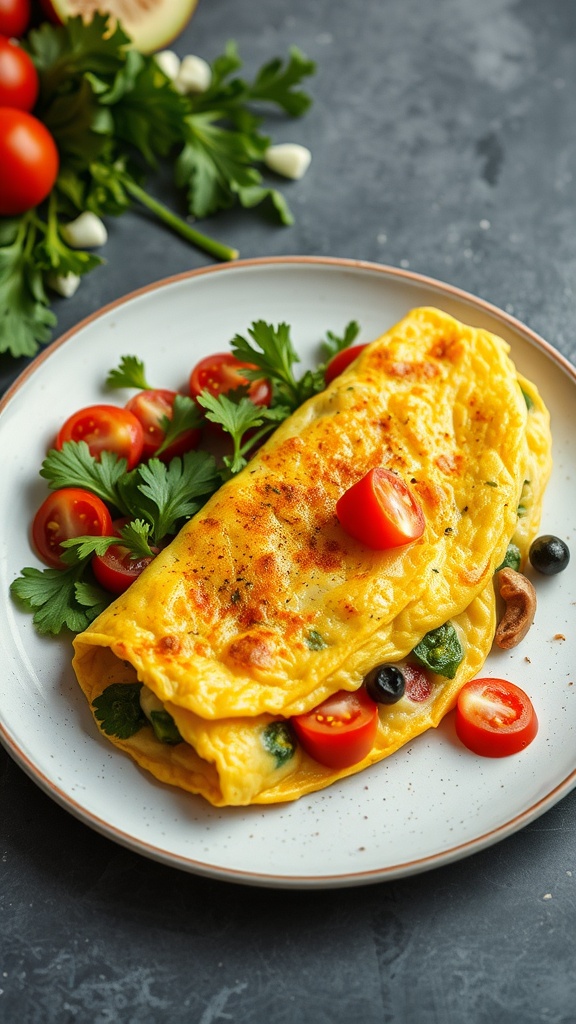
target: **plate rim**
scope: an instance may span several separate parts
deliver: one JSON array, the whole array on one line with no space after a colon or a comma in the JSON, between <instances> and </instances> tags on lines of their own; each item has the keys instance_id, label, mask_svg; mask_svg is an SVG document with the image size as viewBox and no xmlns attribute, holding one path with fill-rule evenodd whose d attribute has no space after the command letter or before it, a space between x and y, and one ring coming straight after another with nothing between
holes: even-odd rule
<instances>
[{"instance_id":1,"label":"plate rim","mask_svg":"<svg viewBox=\"0 0 576 1024\"><path fill-rule=\"evenodd\" d=\"M454 298L480 308L525 336L529 342L543 351L576 381L576 366L541 335L511 314L485 299L455 285L411 270L377 262L344 257L287 255L279 256L246 258L184 271L158 279L120 296L87 315L52 341L35 356L6 390L0 401L0 414L20 388L53 353L90 324L122 306L150 293L181 282L213 274L224 274L255 267L300 265L304 264L331 267L338 269L364 270L437 289Z\"/></svg>"},{"instance_id":2,"label":"plate rim","mask_svg":"<svg viewBox=\"0 0 576 1024\"><path fill-rule=\"evenodd\" d=\"M218 866L164 849L155 844L134 836L90 811L48 777L14 740L4 723L0 722L0 742L9 754L39 788L64 809L105 837L139 854L166 865L205 877L246 885L291 889L332 888L371 884L438 868L478 852L515 833L552 807L576 787L576 767L550 791L512 818L480 835L456 844L444 850L389 866L331 874L277 874ZM457 300L486 313L509 328L542 353L576 383L576 367L548 341L513 315L482 298L457 286L411 270L374 262L342 257L289 255L251 258L198 268L161 278L120 296L89 314L46 346L9 386L0 400L1 415L24 384L55 352L95 321L140 298L173 285L214 274L228 274L255 268L302 266L312 266L381 274L389 279L412 283Z\"/></svg>"}]
</instances>

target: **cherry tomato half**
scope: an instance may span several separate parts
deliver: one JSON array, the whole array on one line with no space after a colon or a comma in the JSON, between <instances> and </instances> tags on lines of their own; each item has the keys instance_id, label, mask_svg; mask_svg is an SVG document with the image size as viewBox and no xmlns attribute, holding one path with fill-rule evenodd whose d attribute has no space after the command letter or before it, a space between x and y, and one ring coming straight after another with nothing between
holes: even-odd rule
<instances>
[{"instance_id":1,"label":"cherry tomato half","mask_svg":"<svg viewBox=\"0 0 576 1024\"><path fill-rule=\"evenodd\" d=\"M164 417L171 419L173 414L173 407L177 392L163 389L141 391L127 402L125 408L134 414L142 425L144 434L144 445L142 457L146 459L153 455L164 440L165 432L160 425ZM196 447L202 432L198 429L191 429L179 435L159 456L164 461L169 461L173 456L180 455Z\"/></svg>"},{"instance_id":2,"label":"cherry tomato half","mask_svg":"<svg viewBox=\"0 0 576 1024\"><path fill-rule=\"evenodd\" d=\"M244 385L249 385L248 396L254 404L262 406L270 405L272 394L272 389L268 380L260 379L249 382L242 374L242 369L258 369L253 364L241 362L232 353L216 353L199 361L191 373L189 386L191 395L196 398L205 390L216 396Z\"/></svg>"},{"instance_id":3,"label":"cherry tomato half","mask_svg":"<svg viewBox=\"0 0 576 1024\"><path fill-rule=\"evenodd\" d=\"M31 18L31 4L30 0L0 0L0 33L9 37L20 37L26 32Z\"/></svg>"},{"instance_id":4,"label":"cherry tomato half","mask_svg":"<svg viewBox=\"0 0 576 1024\"><path fill-rule=\"evenodd\" d=\"M8 107L17 108L28 112L32 110L37 100L39 89L38 73L32 60L26 51L13 40L0 36L0 107Z\"/></svg>"},{"instance_id":5,"label":"cherry tomato half","mask_svg":"<svg viewBox=\"0 0 576 1024\"><path fill-rule=\"evenodd\" d=\"M363 688L353 692L340 691L326 700L311 711L291 719L298 738L308 754L320 763L333 769L342 769L358 763L364 759L373 748L378 725L378 708Z\"/></svg>"},{"instance_id":6,"label":"cherry tomato half","mask_svg":"<svg viewBox=\"0 0 576 1024\"><path fill-rule=\"evenodd\" d=\"M133 413L126 409L110 405L95 405L79 410L67 419L58 433L55 444L59 451L66 441L86 441L93 457L98 457L103 450L110 451L127 460L127 469L131 470L141 460L144 444L144 432L140 422Z\"/></svg>"},{"instance_id":7,"label":"cherry tomato half","mask_svg":"<svg viewBox=\"0 0 576 1024\"><path fill-rule=\"evenodd\" d=\"M60 557L64 550L61 546L62 542L80 536L104 536L112 534L112 522L109 511L101 499L89 492L79 488L62 488L51 493L36 512L32 528L32 537L35 548L42 559L51 567L65 568Z\"/></svg>"},{"instance_id":8,"label":"cherry tomato half","mask_svg":"<svg viewBox=\"0 0 576 1024\"><path fill-rule=\"evenodd\" d=\"M114 594L120 594L127 590L128 588L154 558L150 557L131 558L129 550L121 544L109 546L104 555L94 555L91 563L92 569L97 580L103 588ZM111 527L110 534L120 535L120 528L130 520L124 518L114 521Z\"/></svg>"},{"instance_id":9,"label":"cherry tomato half","mask_svg":"<svg viewBox=\"0 0 576 1024\"><path fill-rule=\"evenodd\" d=\"M465 684L459 694L456 713L456 732L463 744L475 753L487 757L504 757L519 752L531 743L538 731L537 717L530 699L524 691L514 684L499 678L480 678Z\"/></svg>"},{"instance_id":10,"label":"cherry tomato half","mask_svg":"<svg viewBox=\"0 0 576 1024\"><path fill-rule=\"evenodd\" d=\"M48 130L36 117L26 111L8 107L0 107L0 216L16 216L39 204L50 192L57 177L59 166L59 157L55 142Z\"/></svg>"},{"instance_id":11,"label":"cherry tomato half","mask_svg":"<svg viewBox=\"0 0 576 1024\"><path fill-rule=\"evenodd\" d=\"M326 367L324 376L326 385L327 385L344 371L360 354L367 346L366 344L361 344L343 349L331 358Z\"/></svg>"},{"instance_id":12,"label":"cherry tomato half","mask_svg":"<svg viewBox=\"0 0 576 1024\"><path fill-rule=\"evenodd\" d=\"M352 536L372 549L383 550L406 544L421 537L425 528L424 516L420 506L405 483L395 474L380 467L371 470L341 496L336 505L336 514L343 528Z\"/></svg>"}]
</instances>

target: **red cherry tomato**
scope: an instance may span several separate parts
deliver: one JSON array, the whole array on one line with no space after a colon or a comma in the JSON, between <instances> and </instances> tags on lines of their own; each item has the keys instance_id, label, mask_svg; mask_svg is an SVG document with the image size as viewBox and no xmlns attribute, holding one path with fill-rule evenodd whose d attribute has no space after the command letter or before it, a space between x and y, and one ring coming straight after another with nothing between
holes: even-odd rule
<instances>
[{"instance_id":1,"label":"red cherry tomato","mask_svg":"<svg viewBox=\"0 0 576 1024\"><path fill-rule=\"evenodd\" d=\"M34 64L27 52L13 40L0 36L0 107L11 107L30 112L37 101L39 89L39 81L37 72Z\"/></svg>"},{"instance_id":2,"label":"red cherry tomato","mask_svg":"<svg viewBox=\"0 0 576 1024\"><path fill-rule=\"evenodd\" d=\"M66 441L86 441L93 457L98 457L103 450L110 451L127 460L127 470L132 469L141 460L144 444L144 432L140 422L133 413L126 409L110 405L95 405L79 410L67 419L58 433L55 444L59 451Z\"/></svg>"},{"instance_id":3,"label":"red cherry tomato","mask_svg":"<svg viewBox=\"0 0 576 1024\"><path fill-rule=\"evenodd\" d=\"M104 555L94 555L91 564L95 577L102 587L112 593L117 594L123 593L135 580L153 559L152 557L131 558L129 550L121 544L113 545L109 547ZM127 519L114 520L110 533L120 536L120 528L130 520Z\"/></svg>"},{"instance_id":4,"label":"red cherry tomato","mask_svg":"<svg viewBox=\"0 0 576 1024\"><path fill-rule=\"evenodd\" d=\"M524 691L514 684L499 678L480 678L465 684L458 697L456 715L456 732L463 744L475 753L486 757L503 757L519 752L531 743L538 731L537 717L530 699Z\"/></svg>"},{"instance_id":5,"label":"red cherry tomato","mask_svg":"<svg viewBox=\"0 0 576 1024\"><path fill-rule=\"evenodd\" d=\"M383 468L376 468L371 470L360 480L345 492L337 502L336 513L341 524L348 533L367 546L376 550L383 550L406 544L421 537L425 528L424 516L420 506L405 483L395 474Z\"/></svg>"},{"instance_id":6,"label":"red cherry tomato","mask_svg":"<svg viewBox=\"0 0 576 1024\"><path fill-rule=\"evenodd\" d=\"M142 425L144 434L144 445L142 458L146 459L154 455L164 439L165 432L161 425L164 416L171 420L173 413L173 407L177 392L163 389L141 391L127 402L125 408L134 414ZM173 456L180 455L196 447L200 439L201 433L200 429L190 429L177 437L159 456L164 461L169 461Z\"/></svg>"},{"instance_id":7,"label":"red cherry tomato","mask_svg":"<svg viewBox=\"0 0 576 1024\"><path fill-rule=\"evenodd\" d=\"M267 379L260 379L249 382L242 374L242 369L258 369L252 364L242 362L230 353L218 353L200 360L191 373L189 386L191 395L196 398L205 390L216 396L247 384L249 385L248 395L255 405L269 406L272 396L272 388Z\"/></svg>"},{"instance_id":8,"label":"red cherry tomato","mask_svg":"<svg viewBox=\"0 0 576 1024\"><path fill-rule=\"evenodd\" d=\"M20 37L26 32L31 18L31 4L30 0L0 0L0 33L9 37Z\"/></svg>"},{"instance_id":9,"label":"red cherry tomato","mask_svg":"<svg viewBox=\"0 0 576 1024\"><path fill-rule=\"evenodd\" d=\"M345 370L360 354L367 346L366 344L361 344L343 349L331 358L326 367L325 372L325 383L327 385Z\"/></svg>"},{"instance_id":10,"label":"red cherry tomato","mask_svg":"<svg viewBox=\"0 0 576 1024\"><path fill-rule=\"evenodd\" d=\"M80 536L104 536L112 534L112 521L106 505L96 496L80 488L65 488L53 491L39 508L33 521L32 532L33 543L40 557L51 567L65 568L60 557L63 552L62 542Z\"/></svg>"},{"instance_id":11,"label":"red cherry tomato","mask_svg":"<svg viewBox=\"0 0 576 1024\"><path fill-rule=\"evenodd\" d=\"M59 157L55 142L48 130L40 121L28 112L8 107L0 107L0 216L15 216L37 205L46 198L56 181L59 165Z\"/></svg>"},{"instance_id":12,"label":"red cherry tomato","mask_svg":"<svg viewBox=\"0 0 576 1024\"><path fill-rule=\"evenodd\" d=\"M378 725L378 708L363 689L354 692L340 691L309 712L292 718L292 724L303 747L309 755L323 765L336 769L349 767L363 760L373 748Z\"/></svg>"}]
</instances>

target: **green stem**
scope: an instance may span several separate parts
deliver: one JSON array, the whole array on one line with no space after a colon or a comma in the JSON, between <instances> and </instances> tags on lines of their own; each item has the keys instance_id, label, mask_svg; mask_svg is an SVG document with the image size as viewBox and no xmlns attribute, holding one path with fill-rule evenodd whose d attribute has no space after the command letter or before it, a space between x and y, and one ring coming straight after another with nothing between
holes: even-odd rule
<instances>
[{"instance_id":1,"label":"green stem","mask_svg":"<svg viewBox=\"0 0 576 1024\"><path fill-rule=\"evenodd\" d=\"M235 260L239 255L238 251L194 229L162 203L152 197L134 182L127 178L122 180L125 188L132 196L146 207L173 230L185 239L216 258L226 261Z\"/></svg>"}]
</instances>

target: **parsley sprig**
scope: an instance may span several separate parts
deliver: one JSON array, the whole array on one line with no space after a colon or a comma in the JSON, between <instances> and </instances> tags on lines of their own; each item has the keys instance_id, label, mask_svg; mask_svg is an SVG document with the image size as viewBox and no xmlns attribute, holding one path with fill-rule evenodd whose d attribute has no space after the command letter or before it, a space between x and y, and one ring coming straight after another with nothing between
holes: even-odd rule
<instances>
[{"instance_id":1,"label":"parsley sprig","mask_svg":"<svg viewBox=\"0 0 576 1024\"><path fill-rule=\"evenodd\" d=\"M308 370L298 379L293 369L300 360L292 342L290 328L286 323L281 323L276 327L262 320L253 322L248 331L249 338L238 334L232 339L232 352L239 360L257 365L258 370L244 370L244 374L249 380L264 376L274 384L274 403L284 407L289 414L310 397L325 388L324 372L329 359L339 351L352 344L359 332L359 326L355 320L348 323L341 337L329 331L322 345L324 360L313 370Z\"/></svg>"},{"instance_id":2,"label":"parsley sprig","mask_svg":"<svg viewBox=\"0 0 576 1024\"><path fill-rule=\"evenodd\" d=\"M95 494L129 521L120 529L120 536L100 537L83 536L63 542L65 570L28 567L11 584L11 593L32 613L37 632L59 634L65 627L75 632L83 631L112 598L96 585L89 567L94 554L103 555L112 544L126 547L133 558L152 557L160 543L175 534L184 522L197 512L222 482L213 456L204 451L192 451L173 459L167 465L155 457L130 472L126 472L126 461L109 452L103 452L99 461L91 455L86 442L65 442L61 451L51 450L42 465L41 474L47 481L50 488L79 487Z\"/></svg>"},{"instance_id":3,"label":"parsley sprig","mask_svg":"<svg viewBox=\"0 0 576 1024\"><path fill-rule=\"evenodd\" d=\"M202 95L181 95L153 57L136 52L122 28L96 12L88 25L78 16L57 27L45 21L22 41L37 67L41 89L35 113L54 136L60 156L60 171L49 201L15 218L0 218L0 351L16 357L31 356L50 339L56 319L50 306L49 275L86 274L103 261L93 253L71 249L62 238L60 226L87 210L104 217L121 214L135 204L145 206L170 229L219 260L236 259L238 250L198 230L147 191L147 181L166 161L172 168L176 187L182 191L190 218L204 218L236 205L249 209L266 202L284 225L292 222L292 215L281 192L263 182L263 156L271 141L262 130L263 110L279 111L294 118L302 115L312 102L301 83L316 70L314 63L293 47L285 59L275 58L263 66L251 81L241 77L242 61L233 41L212 64L212 84Z\"/></svg>"},{"instance_id":4,"label":"parsley sprig","mask_svg":"<svg viewBox=\"0 0 576 1024\"><path fill-rule=\"evenodd\" d=\"M258 320L250 328L251 343L237 335L233 344L236 355L258 366L258 370L242 372L257 378L265 375L275 384L271 407L256 406L248 396L248 385L216 396L205 390L198 398L198 405L186 396L177 396L173 418L164 424L167 431L173 426L177 431L199 423L199 405L209 421L219 425L231 437L232 453L224 455L220 469L214 456L203 450L190 451L165 463L155 456L128 472L126 460L107 450L94 457L85 441L66 441L60 450L50 450L39 471L51 490L74 487L95 493L115 514L128 520L113 537L80 536L62 543L64 569L26 567L11 585L12 595L31 611L38 633L57 634L66 628L76 633L86 628L112 598L96 585L90 566L93 555L103 555L111 545L120 545L134 559L153 557L164 540L174 535L182 526L228 478L242 469L254 448L307 397L325 388L324 370L330 357L353 343L360 329L355 321L349 322L341 336L329 331L321 345L321 356L317 367L296 378L293 366L299 361L286 324L277 327ZM145 365L138 357L126 355L107 377L108 387L154 390L148 381Z\"/></svg>"}]
</instances>

